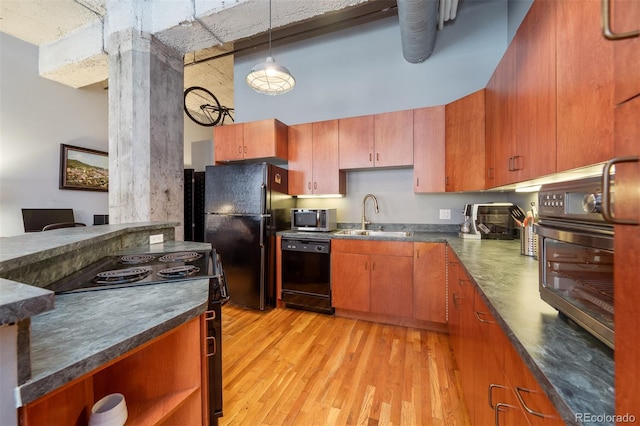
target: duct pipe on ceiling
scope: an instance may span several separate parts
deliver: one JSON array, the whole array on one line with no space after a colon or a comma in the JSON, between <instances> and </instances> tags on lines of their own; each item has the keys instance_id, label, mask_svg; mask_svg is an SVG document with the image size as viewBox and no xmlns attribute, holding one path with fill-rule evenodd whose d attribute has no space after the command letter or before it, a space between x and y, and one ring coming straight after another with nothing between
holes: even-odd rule
<instances>
[{"instance_id":1,"label":"duct pipe on ceiling","mask_svg":"<svg viewBox=\"0 0 640 426\"><path fill-rule=\"evenodd\" d=\"M411 63L419 63L424 61L432 54L435 43L438 18L438 0L397 0L399 23L403 55L406 60Z\"/></svg>"}]
</instances>

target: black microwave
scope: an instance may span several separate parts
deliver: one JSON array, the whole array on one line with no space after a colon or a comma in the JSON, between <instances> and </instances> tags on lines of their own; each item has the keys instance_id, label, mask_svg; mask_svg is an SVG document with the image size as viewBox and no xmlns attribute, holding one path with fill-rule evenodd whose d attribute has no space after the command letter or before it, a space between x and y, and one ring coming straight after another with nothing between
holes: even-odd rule
<instances>
[{"instance_id":1,"label":"black microwave","mask_svg":"<svg viewBox=\"0 0 640 426\"><path fill-rule=\"evenodd\" d=\"M319 209L315 208L306 209L302 208L291 209L291 230L307 231L328 232L337 229L337 209L327 209L323 208Z\"/></svg>"}]
</instances>

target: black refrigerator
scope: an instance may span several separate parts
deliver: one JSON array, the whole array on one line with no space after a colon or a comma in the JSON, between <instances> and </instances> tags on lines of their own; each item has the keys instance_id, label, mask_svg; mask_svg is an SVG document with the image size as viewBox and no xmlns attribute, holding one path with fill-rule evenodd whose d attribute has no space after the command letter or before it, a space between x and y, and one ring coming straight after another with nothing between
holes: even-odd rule
<instances>
[{"instance_id":1,"label":"black refrigerator","mask_svg":"<svg viewBox=\"0 0 640 426\"><path fill-rule=\"evenodd\" d=\"M207 166L205 174L205 242L210 243L220 256L224 266L230 298L228 303L254 309L265 310L275 307L276 294L275 233L280 230L290 229L290 209L294 206L295 200L287 194L287 170L268 163L250 163Z\"/></svg>"}]
</instances>

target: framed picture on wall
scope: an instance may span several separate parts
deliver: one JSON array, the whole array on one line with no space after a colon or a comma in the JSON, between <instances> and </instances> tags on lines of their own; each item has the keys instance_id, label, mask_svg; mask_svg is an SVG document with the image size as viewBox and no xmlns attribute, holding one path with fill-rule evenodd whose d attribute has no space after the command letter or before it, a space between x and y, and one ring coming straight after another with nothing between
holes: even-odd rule
<instances>
[{"instance_id":1,"label":"framed picture on wall","mask_svg":"<svg viewBox=\"0 0 640 426\"><path fill-rule=\"evenodd\" d=\"M108 167L108 153L102 151L62 144L61 143L60 154L60 174L59 189L83 190L98 191L108 191L109 178Z\"/></svg>"}]
</instances>

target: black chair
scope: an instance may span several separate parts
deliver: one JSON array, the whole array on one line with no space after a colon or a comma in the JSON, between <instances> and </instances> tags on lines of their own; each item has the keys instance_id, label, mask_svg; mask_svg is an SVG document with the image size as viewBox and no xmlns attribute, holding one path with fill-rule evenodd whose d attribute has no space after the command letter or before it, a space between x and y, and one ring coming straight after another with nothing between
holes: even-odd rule
<instances>
[{"instance_id":1,"label":"black chair","mask_svg":"<svg viewBox=\"0 0 640 426\"><path fill-rule=\"evenodd\" d=\"M42 231L46 231L56 229L63 228L78 227L82 227L87 226L83 223L73 222L64 222L62 223L55 223L47 225L42 228Z\"/></svg>"}]
</instances>

